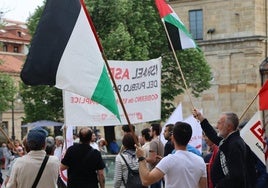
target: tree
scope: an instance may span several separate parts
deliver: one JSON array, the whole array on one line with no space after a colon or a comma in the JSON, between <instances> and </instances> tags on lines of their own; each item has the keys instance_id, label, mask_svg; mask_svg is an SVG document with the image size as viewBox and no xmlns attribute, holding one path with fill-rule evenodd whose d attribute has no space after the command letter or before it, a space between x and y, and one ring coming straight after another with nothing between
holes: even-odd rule
<instances>
[{"instance_id":1,"label":"tree","mask_svg":"<svg viewBox=\"0 0 268 188\"><path fill-rule=\"evenodd\" d=\"M85 0L86 4L95 26L104 49L107 58L112 60L146 60L163 56L162 67L162 99L161 120L164 121L171 113L175 109L174 98L183 93L185 88L172 53L169 50L165 32L153 0L144 1L140 0L133 1L127 0L109 0L111 1L101 0L95 1ZM209 88L210 86L209 82L211 78L210 69L204 58L204 55L199 51L195 49L190 49L176 52L188 86L195 97L197 96L203 91ZM28 22L29 29L33 32L41 14L43 7L39 7ZM31 87L31 89L38 89L40 88L35 88ZM35 100L33 95L31 100ZM48 95L52 97L54 95Z\"/></svg>"},{"instance_id":2,"label":"tree","mask_svg":"<svg viewBox=\"0 0 268 188\"><path fill-rule=\"evenodd\" d=\"M113 0L109 1L101 0L96 1L86 1L94 24L101 40L107 57L108 59L121 60L146 60L162 56L162 91L161 120L163 121L168 118L175 108L174 99L178 95L183 93L185 89L178 67L174 58L168 47L168 43L165 32L153 0L143 1ZM177 52L177 57L179 61L187 83L187 85L191 90L193 95L197 96L203 91L210 87L211 74L210 69L204 57L204 54L196 49L189 49Z\"/></svg>"},{"instance_id":3,"label":"tree","mask_svg":"<svg viewBox=\"0 0 268 188\"><path fill-rule=\"evenodd\" d=\"M62 96L62 91L54 87L46 86L26 86L25 84L21 84L20 87L20 94L22 98L24 105L25 117L23 118L24 122L32 122L40 120L42 120L63 121L63 117Z\"/></svg>"},{"instance_id":4,"label":"tree","mask_svg":"<svg viewBox=\"0 0 268 188\"><path fill-rule=\"evenodd\" d=\"M12 77L5 73L0 73L0 124L2 124L2 113L9 109L13 108L12 103L13 101L14 103L14 99L17 92L17 89L15 85L14 81Z\"/></svg>"}]
</instances>

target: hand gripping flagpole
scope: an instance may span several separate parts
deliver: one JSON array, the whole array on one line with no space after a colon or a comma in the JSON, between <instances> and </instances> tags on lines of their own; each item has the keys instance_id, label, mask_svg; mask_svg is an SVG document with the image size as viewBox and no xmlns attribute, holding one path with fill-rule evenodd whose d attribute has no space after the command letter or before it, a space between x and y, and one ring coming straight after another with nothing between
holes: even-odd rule
<instances>
[{"instance_id":1,"label":"hand gripping flagpole","mask_svg":"<svg viewBox=\"0 0 268 188\"><path fill-rule=\"evenodd\" d=\"M187 86L185 78L179 62L176 55L173 45L167 30L166 26L164 22L162 22L166 33L167 37L173 53L175 59L177 64L182 78L185 88L186 92L188 96L193 109L194 109L194 107L190 94L188 90L188 86Z\"/></svg>"},{"instance_id":2,"label":"hand gripping flagpole","mask_svg":"<svg viewBox=\"0 0 268 188\"><path fill-rule=\"evenodd\" d=\"M117 95L120 103L121 105L125 116L129 127L134 139L136 145L139 145L138 140L131 125L130 120L127 113L120 94L118 88L116 84L108 63L108 61L105 54L101 44L95 28L92 20L89 14L83 1L84 0L80 0L83 8L85 9L85 12L89 22L92 30L94 34L96 40L103 57L105 64L111 79Z\"/></svg>"}]
</instances>

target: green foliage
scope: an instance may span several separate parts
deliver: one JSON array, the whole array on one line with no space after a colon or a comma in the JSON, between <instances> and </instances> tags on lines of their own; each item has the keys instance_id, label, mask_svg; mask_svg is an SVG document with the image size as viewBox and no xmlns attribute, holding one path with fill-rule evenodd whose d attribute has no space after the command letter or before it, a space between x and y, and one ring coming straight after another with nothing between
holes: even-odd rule
<instances>
[{"instance_id":1,"label":"green foliage","mask_svg":"<svg viewBox=\"0 0 268 188\"><path fill-rule=\"evenodd\" d=\"M174 104L174 98L185 91L185 87L176 62L172 54L168 48L168 43L165 32L153 0L149 0L145 1L141 0L132 1L128 0L84 0L102 44L108 60L146 60L162 56L163 59L162 64L162 107L161 112L163 121L171 114L177 104ZM211 72L202 52L198 52L195 48L176 52L182 70L188 87L191 89L193 96L197 96L203 91L210 87ZM26 107L26 116L25 120L30 120L30 118L37 120L39 115L42 117L46 110L52 110L52 106L48 108L42 101L50 101L49 97L61 100L61 92L52 92L50 87L49 89L34 87L26 88L24 99ZM39 7L34 14L28 21L28 27L33 34L41 14L43 7ZM58 101L54 101L54 106L59 105L54 111L47 116L52 118L53 113L56 117L56 113L62 113L62 103ZM29 92L31 95L25 94ZM38 108L34 106L39 105ZM60 115L58 114L56 120Z\"/></svg>"},{"instance_id":2,"label":"green foliage","mask_svg":"<svg viewBox=\"0 0 268 188\"><path fill-rule=\"evenodd\" d=\"M33 36L35 32L36 28L42 14L44 7L44 5L40 6L38 6L35 10L34 14L27 19L27 27L29 31L30 35L32 35Z\"/></svg>"},{"instance_id":3,"label":"green foliage","mask_svg":"<svg viewBox=\"0 0 268 188\"><path fill-rule=\"evenodd\" d=\"M40 120L62 121L63 114L62 101L62 91L54 87L46 86L26 86L25 84L21 84L20 87L20 95L21 95L24 106L25 113L24 122L32 122Z\"/></svg>"},{"instance_id":4,"label":"green foliage","mask_svg":"<svg viewBox=\"0 0 268 188\"><path fill-rule=\"evenodd\" d=\"M185 87L175 59L168 48L168 43L162 23L154 4L154 0L143 1L139 0L135 1L123 0L113 0L107 1L103 0L93 1L86 0L87 6L99 36L101 38L103 47L108 59L119 60L146 60L163 56L162 67L162 92L161 119L164 120L169 117L174 110L177 104L174 104L174 98L185 91ZM193 96L199 96L200 93L210 87L210 83L209 82L211 78L210 68L206 62L203 53L195 49L190 49L176 52L183 73L187 83L187 87L191 89Z\"/></svg>"},{"instance_id":5,"label":"green foliage","mask_svg":"<svg viewBox=\"0 0 268 188\"><path fill-rule=\"evenodd\" d=\"M12 77L7 74L3 73L0 73L0 114L5 111L12 108L12 101L14 101L15 96L17 92L17 87L16 89L15 83Z\"/></svg>"}]
</instances>

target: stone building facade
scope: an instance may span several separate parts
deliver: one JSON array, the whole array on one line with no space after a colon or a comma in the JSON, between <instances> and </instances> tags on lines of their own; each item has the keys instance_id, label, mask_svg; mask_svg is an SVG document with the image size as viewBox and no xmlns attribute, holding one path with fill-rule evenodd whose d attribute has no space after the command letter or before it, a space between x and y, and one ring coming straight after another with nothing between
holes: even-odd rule
<instances>
[{"instance_id":1,"label":"stone building facade","mask_svg":"<svg viewBox=\"0 0 268 188\"><path fill-rule=\"evenodd\" d=\"M244 114L240 121L245 121L250 119L258 109L258 97L248 109L248 107L258 92L261 87L261 77L259 69L261 63L267 58L267 1L263 0L248 0L244 1L238 0L174 0L168 2L192 34L203 51L205 55L206 59L212 70L211 88L201 94L200 98L192 98L193 102L196 107L202 109L206 117L215 125L220 113L226 111L233 111L240 117ZM182 95L177 98L177 102L182 102L183 108L183 112L187 117L191 112L192 107L188 96ZM194 21L198 26L196 28L189 20ZM201 31L201 36L195 34ZM199 14L194 14L196 12Z\"/></svg>"}]
</instances>

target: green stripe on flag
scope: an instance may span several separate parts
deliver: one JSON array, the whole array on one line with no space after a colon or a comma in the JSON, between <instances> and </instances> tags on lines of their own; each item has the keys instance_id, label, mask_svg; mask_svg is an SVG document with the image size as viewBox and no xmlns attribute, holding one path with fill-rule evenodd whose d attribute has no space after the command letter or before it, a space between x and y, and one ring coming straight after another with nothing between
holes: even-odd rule
<instances>
[{"instance_id":1,"label":"green stripe on flag","mask_svg":"<svg viewBox=\"0 0 268 188\"><path fill-rule=\"evenodd\" d=\"M177 19L173 16L171 15L173 14L170 14L166 16L163 18L164 21L169 23L175 26L180 30L185 33L188 37L192 39L192 36L191 35L183 23L182 23Z\"/></svg>"},{"instance_id":2,"label":"green stripe on flag","mask_svg":"<svg viewBox=\"0 0 268 188\"><path fill-rule=\"evenodd\" d=\"M117 105L115 98L113 89L111 83L111 82L106 69L104 65L103 68L103 69L96 87L94 92L91 98L93 101L97 102L105 107L109 110L121 121Z\"/></svg>"}]
</instances>

